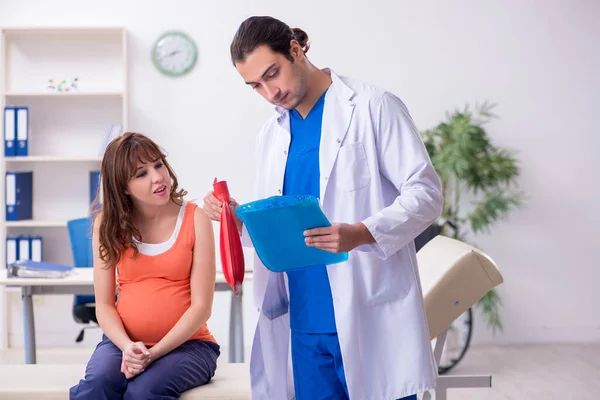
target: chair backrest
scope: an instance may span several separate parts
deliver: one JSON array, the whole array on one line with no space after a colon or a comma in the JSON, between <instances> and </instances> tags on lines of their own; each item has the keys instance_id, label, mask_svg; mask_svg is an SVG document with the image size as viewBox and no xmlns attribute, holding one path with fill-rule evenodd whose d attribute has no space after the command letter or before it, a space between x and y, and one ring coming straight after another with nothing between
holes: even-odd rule
<instances>
[{"instance_id":1,"label":"chair backrest","mask_svg":"<svg viewBox=\"0 0 600 400\"><path fill-rule=\"evenodd\" d=\"M92 235L92 217L86 217L69 221L67 224L74 261L74 266L79 268L86 267L93 267Z\"/></svg>"},{"instance_id":2,"label":"chair backrest","mask_svg":"<svg viewBox=\"0 0 600 400\"><path fill-rule=\"evenodd\" d=\"M75 268L93 268L92 231L92 216L68 221L67 226L69 234ZM95 296L91 295L74 295L74 307L95 303Z\"/></svg>"}]
</instances>

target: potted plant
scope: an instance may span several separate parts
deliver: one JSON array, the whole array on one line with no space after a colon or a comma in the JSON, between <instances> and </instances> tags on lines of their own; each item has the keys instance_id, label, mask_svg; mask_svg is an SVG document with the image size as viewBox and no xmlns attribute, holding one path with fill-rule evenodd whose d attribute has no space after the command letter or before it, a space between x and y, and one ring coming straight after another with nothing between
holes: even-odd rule
<instances>
[{"instance_id":1,"label":"potted plant","mask_svg":"<svg viewBox=\"0 0 600 400\"><path fill-rule=\"evenodd\" d=\"M489 232L492 225L498 220L507 216L511 210L522 205L524 198L523 194L516 189L516 180L519 175L518 163L514 152L493 145L483 125L496 116L491 113L492 104L476 105L472 111L467 104L463 111L457 110L447 114L445 120L436 126L421 133L433 164L442 182L444 205L440 220L420 235L415 241L418 249L437 234L449 236L468 243L468 231L475 235L482 232ZM496 291L492 290L477 303L486 319L487 324L495 334L497 330L503 330L499 309L501 301ZM461 196L469 196L472 202L461 201Z\"/></svg>"}]
</instances>

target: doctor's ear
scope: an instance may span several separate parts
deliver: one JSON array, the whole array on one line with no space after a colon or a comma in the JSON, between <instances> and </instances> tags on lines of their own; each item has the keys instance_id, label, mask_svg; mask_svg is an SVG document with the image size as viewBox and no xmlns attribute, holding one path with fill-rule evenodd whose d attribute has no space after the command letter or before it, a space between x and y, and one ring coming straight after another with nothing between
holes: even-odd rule
<instances>
[{"instance_id":1,"label":"doctor's ear","mask_svg":"<svg viewBox=\"0 0 600 400\"><path fill-rule=\"evenodd\" d=\"M300 60L304 58L304 52L299 43L294 39L290 41L290 54L293 60Z\"/></svg>"}]
</instances>

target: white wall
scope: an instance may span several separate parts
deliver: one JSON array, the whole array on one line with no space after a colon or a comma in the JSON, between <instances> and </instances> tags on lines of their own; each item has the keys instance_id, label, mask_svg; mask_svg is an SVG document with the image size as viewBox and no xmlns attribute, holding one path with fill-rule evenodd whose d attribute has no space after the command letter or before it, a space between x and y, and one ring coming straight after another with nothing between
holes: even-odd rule
<instances>
[{"instance_id":1,"label":"white wall","mask_svg":"<svg viewBox=\"0 0 600 400\"><path fill-rule=\"evenodd\" d=\"M253 177L253 139L262 121L271 114L271 107L244 85L229 61L228 46L238 24L252 14L271 14L305 30L313 41L309 56L316 65L333 67L337 72L366 80L395 92L405 100L419 128L425 129L439 122L446 110L485 99L498 104L496 111L502 118L488 126L495 142L519 151L522 170L521 187L529 195L528 207L512 214L510 221L497 224L491 235L477 238L477 242L497 261L506 279L499 291L503 299L504 335L493 338L477 318L476 342L600 341L600 302L595 295L600 269L593 251L600 233L597 207L600 202L598 149L600 142L595 116L600 105L600 54L598 50L600 3L592 0L535 2L531 1L380 1L376 3L335 1L274 2L264 1L212 2L182 1L145 3L129 0L95 2L69 1L0 1L0 26L71 25L124 25L130 32L130 130L145 132L165 146L181 181L193 198L202 198L215 176L227 180L234 195L241 201L250 200ZM200 53L197 68L184 79L170 79L160 75L150 63L150 49L157 36L167 29L184 29L196 39ZM38 336L41 345L71 343L78 329L70 320L69 297L38 302ZM211 328L226 346L229 301L225 294L217 294ZM256 315L250 303L252 289L246 288L246 345L250 343ZM11 339L20 345L20 308L17 302L13 309Z\"/></svg>"}]
</instances>

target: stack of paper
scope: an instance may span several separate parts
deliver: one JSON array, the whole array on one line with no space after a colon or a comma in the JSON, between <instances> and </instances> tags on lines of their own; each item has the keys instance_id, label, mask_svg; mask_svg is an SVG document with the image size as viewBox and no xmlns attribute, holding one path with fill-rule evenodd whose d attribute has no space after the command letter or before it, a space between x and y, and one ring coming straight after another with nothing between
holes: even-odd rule
<instances>
[{"instance_id":1,"label":"stack of paper","mask_svg":"<svg viewBox=\"0 0 600 400\"><path fill-rule=\"evenodd\" d=\"M45 262L38 262L27 260L13 262L7 266L8 274L7 272L7 277L33 278L62 278L69 275L74 269L74 267L60 264L56 264Z\"/></svg>"}]
</instances>

